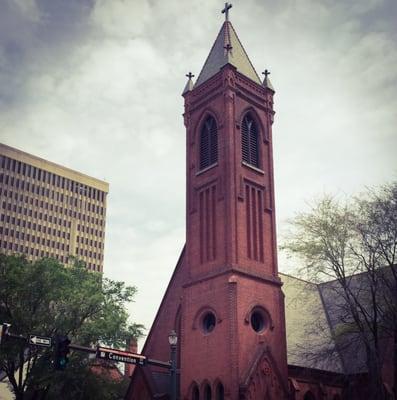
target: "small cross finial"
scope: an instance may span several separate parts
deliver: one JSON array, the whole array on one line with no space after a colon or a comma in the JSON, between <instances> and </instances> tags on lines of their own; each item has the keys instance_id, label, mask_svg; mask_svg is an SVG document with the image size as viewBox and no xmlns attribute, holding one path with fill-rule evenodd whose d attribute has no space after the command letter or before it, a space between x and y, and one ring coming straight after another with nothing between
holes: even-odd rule
<instances>
[{"instance_id":1,"label":"small cross finial","mask_svg":"<svg viewBox=\"0 0 397 400\"><path fill-rule=\"evenodd\" d=\"M190 72L184 76L188 77L189 80L193 78L195 75Z\"/></svg>"},{"instance_id":2,"label":"small cross finial","mask_svg":"<svg viewBox=\"0 0 397 400\"><path fill-rule=\"evenodd\" d=\"M228 43L224 46L224 50L225 48L227 52L231 51L232 49L232 45L231 47L230 43Z\"/></svg>"},{"instance_id":3,"label":"small cross finial","mask_svg":"<svg viewBox=\"0 0 397 400\"><path fill-rule=\"evenodd\" d=\"M232 4L227 2L226 1L224 9L222 10L222 13L226 14L225 15L225 21L228 21L229 19L229 11L232 7Z\"/></svg>"},{"instance_id":4,"label":"small cross finial","mask_svg":"<svg viewBox=\"0 0 397 400\"><path fill-rule=\"evenodd\" d=\"M267 78L269 74L270 76L270 71L266 69L265 70L265 71L261 73L264 75L265 75L265 81Z\"/></svg>"}]
</instances>

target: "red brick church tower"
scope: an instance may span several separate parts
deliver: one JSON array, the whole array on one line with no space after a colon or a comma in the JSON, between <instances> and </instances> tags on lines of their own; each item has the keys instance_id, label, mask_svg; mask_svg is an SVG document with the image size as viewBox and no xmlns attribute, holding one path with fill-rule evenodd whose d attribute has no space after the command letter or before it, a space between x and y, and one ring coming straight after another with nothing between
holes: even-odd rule
<instances>
[{"instance_id":1,"label":"red brick church tower","mask_svg":"<svg viewBox=\"0 0 397 400\"><path fill-rule=\"evenodd\" d=\"M184 91L187 165L186 245L180 258L142 352L150 358L169 360L168 332L174 328L178 335L178 359L180 399L204 400L215 399L260 399L288 399L286 342L284 304L277 264L272 144L273 102L274 91L265 70L263 83L251 63L228 17L230 6L226 3L224 11L226 18L195 84L191 73ZM167 398L167 379L158 368L142 367L135 370L127 399Z\"/></svg>"}]
</instances>

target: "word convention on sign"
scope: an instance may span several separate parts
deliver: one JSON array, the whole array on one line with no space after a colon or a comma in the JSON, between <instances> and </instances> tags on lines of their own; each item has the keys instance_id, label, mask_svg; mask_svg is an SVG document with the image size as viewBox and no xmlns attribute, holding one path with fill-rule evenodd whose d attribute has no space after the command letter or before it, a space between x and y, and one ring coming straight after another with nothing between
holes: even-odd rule
<instances>
[{"instance_id":1,"label":"word convention on sign","mask_svg":"<svg viewBox=\"0 0 397 400\"><path fill-rule=\"evenodd\" d=\"M145 356L129 352L109 348L101 347L97 347L96 358L104 359L113 361L117 362L121 362L129 364L144 365L146 364L146 358Z\"/></svg>"},{"instance_id":2,"label":"word convention on sign","mask_svg":"<svg viewBox=\"0 0 397 400\"><path fill-rule=\"evenodd\" d=\"M143 366L150 365L154 365L163 368L171 369L171 363L168 361L163 361L147 358L146 356L126 351L99 346L95 348L83 346L76 344L72 344L67 335L56 335L52 338L46 336L30 334L26 335L16 334L10 332L10 324L0 322L0 346L6 339L21 340L32 346L50 348L55 346L54 353L55 364L55 369L60 370L64 370L68 362L68 355L71 350L74 351L96 354L96 358L112 361Z\"/></svg>"}]
</instances>

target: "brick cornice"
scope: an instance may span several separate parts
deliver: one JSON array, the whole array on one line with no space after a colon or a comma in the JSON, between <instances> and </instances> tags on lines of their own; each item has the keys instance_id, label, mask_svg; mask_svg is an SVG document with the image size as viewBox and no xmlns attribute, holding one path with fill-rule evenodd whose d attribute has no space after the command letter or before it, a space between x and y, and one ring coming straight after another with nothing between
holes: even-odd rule
<instances>
[{"instance_id":1,"label":"brick cornice","mask_svg":"<svg viewBox=\"0 0 397 400\"><path fill-rule=\"evenodd\" d=\"M241 276L245 278L249 278L253 280L270 284L276 286L281 287L283 284L279 278L274 277L270 275L262 275L251 272L248 272L244 269L237 267L225 267L222 269L220 269L216 272L207 274L200 276L193 280L184 284L182 288L187 288L192 286L221 276L228 275L234 275Z\"/></svg>"}]
</instances>

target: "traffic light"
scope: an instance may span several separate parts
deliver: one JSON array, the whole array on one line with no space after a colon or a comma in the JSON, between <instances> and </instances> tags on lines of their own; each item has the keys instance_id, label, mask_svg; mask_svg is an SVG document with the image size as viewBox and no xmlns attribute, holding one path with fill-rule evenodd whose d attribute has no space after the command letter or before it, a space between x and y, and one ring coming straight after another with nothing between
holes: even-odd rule
<instances>
[{"instance_id":1,"label":"traffic light","mask_svg":"<svg viewBox=\"0 0 397 400\"><path fill-rule=\"evenodd\" d=\"M70 351L69 346L71 342L70 341L67 336L62 335L58 335L56 336L55 345L55 355L54 366L56 370L65 370L66 367L69 360L68 359L68 355Z\"/></svg>"},{"instance_id":2,"label":"traffic light","mask_svg":"<svg viewBox=\"0 0 397 400\"><path fill-rule=\"evenodd\" d=\"M0 328L0 344L5 340L6 336L11 325L12 324L4 323L3 323Z\"/></svg>"}]
</instances>

